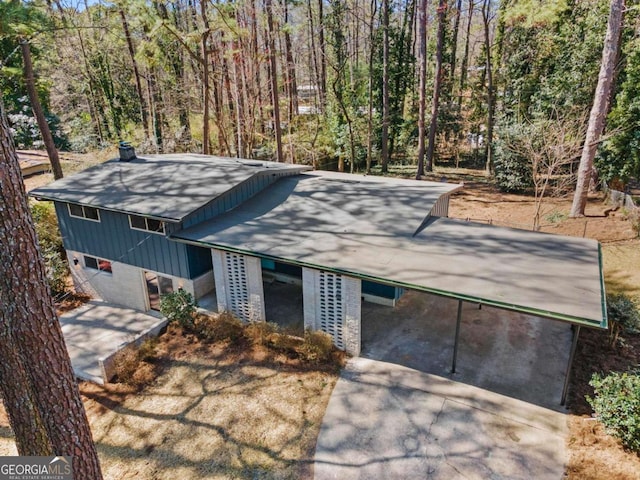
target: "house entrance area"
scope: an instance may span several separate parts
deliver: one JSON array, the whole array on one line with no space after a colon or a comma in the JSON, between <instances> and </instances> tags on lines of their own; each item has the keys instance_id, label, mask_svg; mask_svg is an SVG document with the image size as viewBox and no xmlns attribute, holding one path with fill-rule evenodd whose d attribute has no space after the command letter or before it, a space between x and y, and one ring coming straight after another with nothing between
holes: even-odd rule
<instances>
[{"instance_id":1,"label":"house entrance area","mask_svg":"<svg viewBox=\"0 0 640 480\"><path fill-rule=\"evenodd\" d=\"M161 295L162 295L174 292L173 285L173 280L170 278L154 272L144 271L144 277L149 309L156 311L160 311L160 301Z\"/></svg>"}]
</instances>

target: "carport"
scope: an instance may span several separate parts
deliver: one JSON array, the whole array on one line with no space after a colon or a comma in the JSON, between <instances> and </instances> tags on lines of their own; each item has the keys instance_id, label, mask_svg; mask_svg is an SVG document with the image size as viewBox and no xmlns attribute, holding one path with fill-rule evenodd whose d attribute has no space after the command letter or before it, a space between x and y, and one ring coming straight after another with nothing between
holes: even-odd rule
<instances>
[{"instance_id":1,"label":"carport","mask_svg":"<svg viewBox=\"0 0 640 480\"><path fill-rule=\"evenodd\" d=\"M463 302L470 302L567 322L575 326L562 397L564 403L573 356L581 326L607 328L605 296L599 243L594 240L545 234L461 221L447 218L448 196L460 187L456 185L320 172L310 172L279 180L276 184L226 214L172 235L174 240L211 248L237 257L260 258L302 267L305 292L305 325L323 328L335 337L345 331L345 348L355 354L359 354L360 320L360 284L363 280L435 294L459 301L451 369L455 372ZM342 323L335 329L332 318L322 320L328 315L326 305L337 308ZM307 315L321 318L315 323L307 323Z\"/></svg>"}]
</instances>

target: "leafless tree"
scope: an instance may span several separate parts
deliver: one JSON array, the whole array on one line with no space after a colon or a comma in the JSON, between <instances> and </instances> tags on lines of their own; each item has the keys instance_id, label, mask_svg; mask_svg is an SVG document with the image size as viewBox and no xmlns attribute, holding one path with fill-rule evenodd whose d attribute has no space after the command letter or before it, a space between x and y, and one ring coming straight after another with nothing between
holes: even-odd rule
<instances>
[{"instance_id":1,"label":"leafless tree","mask_svg":"<svg viewBox=\"0 0 640 480\"><path fill-rule=\"evenodd\" d=\"M601 66L585 139L578 172L577 182L570 215L572 217L584 216L590 182L593 171L593 162L599 141L603 131L612 88L623 20L624 0L611 0L610 9L602 57Z\"/></svg>"}]
</instances>

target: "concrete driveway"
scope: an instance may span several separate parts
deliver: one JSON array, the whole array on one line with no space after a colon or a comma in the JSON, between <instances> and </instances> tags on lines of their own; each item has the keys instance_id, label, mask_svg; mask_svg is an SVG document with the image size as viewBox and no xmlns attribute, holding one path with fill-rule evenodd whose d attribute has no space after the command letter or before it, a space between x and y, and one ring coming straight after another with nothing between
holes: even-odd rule
<instances>
[{"instance_id":1,"label":"concrete driveway","mask_svg":"<svg viewBox=\"0 0 640 480\"><path fill-rule=\"evenodd\" d=\"M78 378L104 384L103 372L98 360L107 358L128 344L152 331L156 336L160 329L166 325L166 319L98 300L92 300L86 304L76 309L61 315L59 319L67 348L75 374Z\"/></svg>"},{"instance_id":2,"label":"concrete driveway","mask_svg":"<svg viewBox=\"0 0 640 480\"><path fill-rule=\"evenodd\" d=\"M337 383L329 403L317 443L314 468L316 479L388 479L392 478L439 479L562 479L566 460L565 440L567 428L564 410L559 404L571 337L568 325L504 311L467 304L463 311L457 373L450 373L457 302L411 291L395 309L368 305L363 312L363 356L350 360Z\"/></svg>"}]
</instances>

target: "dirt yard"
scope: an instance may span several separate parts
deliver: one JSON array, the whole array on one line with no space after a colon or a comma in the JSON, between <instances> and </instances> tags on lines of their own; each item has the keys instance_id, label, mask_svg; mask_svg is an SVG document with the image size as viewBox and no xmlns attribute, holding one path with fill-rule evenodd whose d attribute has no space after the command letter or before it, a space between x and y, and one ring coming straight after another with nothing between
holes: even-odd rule
<instances>
[{"instance_id":1,"label":"dirt yard","mask_svg":"<svg viewBox=\"0 0 640 480\"><path fill-rule=\"evenodd\" d=\"M329 366L314 368L245 341L235 345L201 343L194 337L171 329L161 339L158 349L159 360L156 366L162 373L152 384L137 393L131 388L116 384L103 387L83 382L80 387L98 451L105 479L119 480L204 479L257 478L266 479L292 479L309 478L317 436L328 399L337 379L337 369ZM6 416L3 411L0 415L0 455L16 455Z\"/></svg>"},{"instance_id":2,"label":"dirt yard","mask_svg":"<svg viewBox=\"0 0 640 480\"><path fill-rule=\"evenodd\" d=\"M80 384L107 479L220 478L308 478L317 434L329 396L337 377L334 371L304 369L285 358L275 358L260 350L224 349L200 344L189 338L170 336L163 340L163 372L155 383L138 394L119 386L103 388L88 384ZM605 434L601 425L590 416L591 411L583 396L591 392L588 382L593 372L623 370L640 363L640 337L628 338L626 347L608 348L605 333L583 329L575 358L569 405L574 414L569 416L570 434L568 441L571 456L567 471L568 479L640 479L640 460L637 455L625 452L616 440ZM613 211L596 196L589 198L586 218L567 219L571 198L546 199L540 214L541 232L596 238L602 243L607 291L625 292L640 296L640 241L621 211ZM509 227L530 229L533 224L534 204L533 197L499 194L478 171L440 169L430 180L465 183L465 188L451 198L450 216ZM6 417L0 408L0 455L16 454ZM50 175L36 175L26 180L27 189L48 183Z\"/></svg>"}]
</instances>

